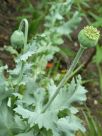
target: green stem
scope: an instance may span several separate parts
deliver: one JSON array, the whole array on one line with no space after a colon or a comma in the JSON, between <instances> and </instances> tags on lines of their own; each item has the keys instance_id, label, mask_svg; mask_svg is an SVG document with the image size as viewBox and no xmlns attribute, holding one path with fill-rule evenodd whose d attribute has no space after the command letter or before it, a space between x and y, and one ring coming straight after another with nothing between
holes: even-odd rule
<instances>
[{"instance_id":1,"label":"green stem","mask_svg":"<svg viewBox=\"0 0 102 136\"><path fill-rule=\"evenodd\" d=\"M23 75L24 62L21 63L21 68L19 76L17 80L17 85L21 82Z\"/></svg>"},{"instance_id":2,"label":"green stem","mask_svg":"<svg viewBox=\"0 0 102 136\"><path fill-rule=\"evenodd\" d=\"M76 74L84 67L84 63L82 64L77 68L70 74L69 79L70 79Z\"/></svg>"},{"instance_id":3,"label":"green stem","mask_svg":"<svg viewBox=\"0 0 102 136\"><path fill-rule=\"evenodd\" d=\"M23 31L24 28L24 47L23 52L25 52L27 44L28 30L28 23L27 19L23 19L20 23L19 27L19 31ZM22 60L21 69L20 75L19 75L17 84L19 84L21 82L23 75L24 62Z\"/></svg>"},{"instance_id":4,"label":"green stem","mask_svg":"<svg viewBox=\"0 0 102 136\"><path fill-rule=\"evenodd\" d=\"M99 75L99 81L101 94L102 96L102 73L101 68L99 64L97 64L97 67Z\"/></svg>"},{"instance_id":5,"label":"green stem","mask_svg":"<svg viewBox=\"0 0 102 136\"><path fill-rule=\"evenodd\" d=\"M20 22L19 29L21 32L23 29L24 28L24 32L25 36L24 41L24 51L25 51L27 43L28 33L28 23L27 19L24 19ZM24 26L25 26L26 27L24 27Z\"/></svg>"},{"instance_id":6,"label":"green stem","mask_svg":"<svg viewBox=\"0 0 102 136\"><path fill-rule=\"evenodd\" d=\"M50 105L58 94L60 90L66 82L67 81L69 80L70 76L75 68L83 52L85 48L81 47L80 48L77 54L70 67L68 71L67 69L67 72L64 77L59 84L56 90L56 91L52 97L49 101L44 108L42 112L45 112Z\"/></svg>"}]
</instances>

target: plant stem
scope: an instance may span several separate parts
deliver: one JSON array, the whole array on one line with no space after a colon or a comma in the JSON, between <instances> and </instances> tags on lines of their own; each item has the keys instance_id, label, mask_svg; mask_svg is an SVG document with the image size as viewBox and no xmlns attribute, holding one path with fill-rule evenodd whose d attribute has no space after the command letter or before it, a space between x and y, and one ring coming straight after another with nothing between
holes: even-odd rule
<instances>
[{"instance_id":1,"label":"plant stem","mask_svg":"<svg viewBox=\"0 0 102 136\"><path fill-rule=\"evenodd\" d=\"M97 64L97 67L99 75L99 82L101 95L102 95L102 73L101 68L99 64Z\"/></svg>"},{"instance_id":2,"label":"plant stem","mask_svg":"<svg viewBox=\"0 0 102 136\"><path fill-rule=\"evenodd\" d=\"M21 68L19 76L17 80L17 85L21 82L23 75L24 62L21 62Z\"/></svg>"},{"instance_id":3,"label":"plant stem","mask_svg":"<svg viewBox=\"0 0 102 136\"><path fill-rule=\"evenodd\" d=\"M84 67L84 63L82 64L77 68L70 74L69 79L70 79L76 74Z\"/></svg>"},{"instance_id":4,"label":"plant stem","mask_svg":"<svg viewBox=\"0 0 102 136\"><path fill-rule=\"evenodd\" d=\"M23 26L24 28L24 35L25 33L24 37L25 35L24 40L24 51L25 51L27 43L28 33L28 23L27 19L23 19L20 24L19 26L19 30L22 31L23 30ZM24 27L24 24L26 26Z\"/></svg>"},{"instance_id":5,"label":"plant stem","mask_svg":"<svg viewBox=\"0 0 102 136\"><path fill-rule=\"evenodd\" d=\"M67 81L69 80L70 76L75 68L82 54L85 49L86 48L84 48L80 46L80 48L78 52L71 65L69 69L69 71L68 69L64 77L59 84L56 90L56 91L52 97L49 101L44 108L42 112L45 112L50 105L58 94L60 90L66 82Z\"/></svg>"},{"instance_id":6,"label":"plant stem","mask_svg":"<svg viewBox=\"0 0 102 136\"><path fill-rule=\"evenodd\" d=\"M19 31L23 31L24 28L24 47L23 52L25 52L27 44L28 30L28 23L27 19L23 19L20 23L18 31L19 29ZM21 70L20 74L18 78L17 84L19 84L21 82L23 75L24 62L22 60L21 64L22 62L21 66Z\"/></svg>"}]
</instances>

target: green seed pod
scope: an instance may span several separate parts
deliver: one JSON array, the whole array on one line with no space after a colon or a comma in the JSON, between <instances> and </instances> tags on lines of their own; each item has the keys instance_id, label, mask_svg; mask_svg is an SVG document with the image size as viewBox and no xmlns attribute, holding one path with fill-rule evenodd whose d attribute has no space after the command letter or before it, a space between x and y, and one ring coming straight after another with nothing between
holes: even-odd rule
<instances>
[{"instance_id":1,"label":"green seed pod","mask_svg":"<svg viewBox=\"0 0 102 136\"><path fill-rule=\"evenodd\" d=\"M92 26L85 26L87 27L83 27L85 28L83 29L79 32L78 39L82 47L86 48L95 47L97 44L100 36L100 32L95 28Z\"/></svg>"},{"instance_id":2,"label":"green seed pod","mask_svg":"<svg viewBox=\"0 0 102 136\"><path fill-rule=\"evenodd\" d=\"M24 45L24 33L22 32L23 31L17 30L16 31L15 30L11 36L10 41L11 39L11 44L14 48L19 49L23 47Z\"/></svg>"}]
</instances>

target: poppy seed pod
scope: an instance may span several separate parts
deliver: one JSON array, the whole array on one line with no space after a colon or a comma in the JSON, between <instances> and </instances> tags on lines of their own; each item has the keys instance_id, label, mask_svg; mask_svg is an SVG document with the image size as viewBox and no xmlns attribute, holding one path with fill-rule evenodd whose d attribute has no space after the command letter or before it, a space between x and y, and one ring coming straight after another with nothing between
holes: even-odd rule
<instances>
[{"instance_id":1,"label":"poppy seed pod","mask_svg":"<svg viewBox=\"0 0 102 136\"><path fill-rule=\"evenodd\" d=\"M97 44L100 36L100 32L95 28L92 26L85 26L87 27L83 27L85 28L81 30L78 35L78 39L82 47L85 48L95 47Z\"/></svg>"},{"instance_id":2,"label":"poppy seed pod","mask_svg":"<svg viewBox=\"0 0 102 136\"><path fill-rule=\"evenodd\" d=\"M23 47L24 43L24 33L22 31L18 30L16 30L16 32L15 30L11 36L10 41L11 39L11 44L14 48L19 49Z\"/></svg>"}]
</instances>

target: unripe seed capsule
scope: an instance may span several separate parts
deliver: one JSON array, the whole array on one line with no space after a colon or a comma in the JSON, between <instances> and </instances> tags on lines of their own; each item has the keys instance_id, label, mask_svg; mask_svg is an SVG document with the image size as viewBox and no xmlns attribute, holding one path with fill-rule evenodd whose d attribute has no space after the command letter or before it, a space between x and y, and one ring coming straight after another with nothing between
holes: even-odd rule
<instances>
[{"instance_id":1,"label":"unripe seed capsule","mask_svg":"<svg viewBox=\"0 0 102 136\"><path fill-rule=\"evenodd\" d=\"M79 32L78 39L82 47L85 48L95 47L97 44L100 36L100 32L95 28L92 26L85 26L87 27L83 27L85 28L83 29Z\"/></svg>"},{"instance_id":2,"label":"unripe seed capsule","mask_svg":"<svg viewBox=\"0 0 102 136\"><path fill-rule=\"evenodd\" d=\"M18 30L16 30L16 32L15 30L11 36L10 41L11 39L11 44L14 48L18 49L23 48L24 44L24 33L22 31Z\"/></svg>"}]
</instances>

